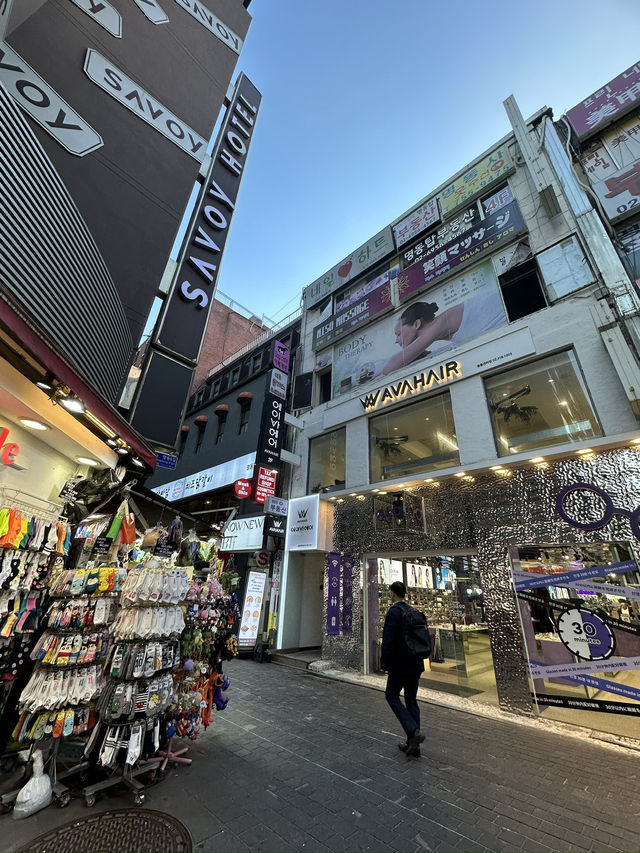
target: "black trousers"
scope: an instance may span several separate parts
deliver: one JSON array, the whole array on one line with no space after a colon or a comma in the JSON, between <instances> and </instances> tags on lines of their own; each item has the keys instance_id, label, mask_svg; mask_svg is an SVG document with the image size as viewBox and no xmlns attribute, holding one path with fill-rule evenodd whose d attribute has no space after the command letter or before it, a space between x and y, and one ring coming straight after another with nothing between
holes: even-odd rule
<instances>
[{"instance_id":1,"label":"black trousers","mask_svg":"<svg viewBox=\"0 0 640 853\"><path fill-rule=\"evenodd\" d=\"M420 728L420 712L416 697L421 672L405 674L407 673L388 672L385 697L389 705L398 719L408 737ZM404 705L400 697L400 690L404 691Z\"/></svg>"}]
</instances>

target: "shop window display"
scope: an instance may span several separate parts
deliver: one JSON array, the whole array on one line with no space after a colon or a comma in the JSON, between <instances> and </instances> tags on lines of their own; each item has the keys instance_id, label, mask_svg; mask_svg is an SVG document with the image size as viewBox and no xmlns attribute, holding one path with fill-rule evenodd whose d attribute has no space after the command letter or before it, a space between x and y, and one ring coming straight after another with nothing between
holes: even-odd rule
<instances>
[{"instance_id":1,"label":"shop window display","mask_svg":"<svg viewBox=\"0 0 640 853\"><path fill-rule=\"evenodd\" d=\"M499 455L504 456L550 445L584 441L602 435L602 431L591 403L574 352L566 351L485 379L485 387Z\"/></svg>"},{"instance_id":2,"label":"shop window display","mask_svg":"<svg viewBox=\"0 0 640 853\"><path fill-rule=\"evenodd\" d=\"M497 705L497 694L488 632L484 616L483 592L476 557L472 555L451 556L414 555L410 557L367 557L367 601L368 667L371 672L380 671L380 649L385 616L391 604L388 585L399 579L407 586L406 602L426 615L432 639L433 650L420 681L423 686Z\"/></svg>"},{"instance_id":3,"label":"shop window display","mask_svg":"<svg viewBox=\"0 0 640 853\"><path fill-rule=\"evenodd\" d=\"M308 489L309 493L326 492L342 488L345 484L345 455L346 431L344 427L324 434L311 440L309 444L309 460Z\"/></svg>"},{"instance_id":4,"label":"shop window display","mask_svg":"<svg viewBox=\"0 0 640 853\"><path fill-rule=\"evenodd\" d=\"M371 482L377 482L459 464L459 454L450 396L447 392L371 418L369 422Z\"/></svg>"},{"instance_id":5,"label":"shop window display","mask_svg":"<svg viewBox=\"0 0 640 853\"><path fill-rule=\"evenodd\" d=\"M640 678L637 663L640 656L640 572L629 545L624 542L596 542L576 545L529 545L510 548L510 558L520 615L532 696L540 716L579 724L622 735L633 735L640 715Z\"/></svg>"}]
</instances>

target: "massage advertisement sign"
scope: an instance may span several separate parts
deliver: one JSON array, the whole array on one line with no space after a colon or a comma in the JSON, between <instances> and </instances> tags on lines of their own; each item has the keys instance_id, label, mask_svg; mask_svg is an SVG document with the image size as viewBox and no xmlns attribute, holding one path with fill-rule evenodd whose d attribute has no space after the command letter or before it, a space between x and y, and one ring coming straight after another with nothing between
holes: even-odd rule
<instances>
[{"instance_id":1,"label":"massage advertisement sign","mask_svg":"<svg viewBox=\"0 0 640 853\"><path fill-rule=\"evenodd\" d=\"M392 373L410 364L441 353L506 324L507 319L496 276L489 260L435 288L393 313L345 338L333 348L333 396L347 393L379 376Z\"/></svg>"},{"instance_id":2,"label":"massage advertisement sign","mask_svg":"<svg viewBox=\"0 0 640 853\"><path fill-rule=\"evenodd\" d=\"M545 560L524 562L519 549L510 549L513 580L523 628L532 697L542 712L551 707L640 716L640 573L635 559L615 559L631 552L617 543L599 543L599 548L577 545L578 553L566 546L543 546L541 555L558 554L568 557L568 561L554 565ZM586 483L576 483L562 489L557 496L556 511L563 521L578 529L592 531L604 527L615 514L630 517L632 531L638 536L638 522L633 513L613 506L613 501L604 490ZM595 505L598 500L605 509L598 520L584 520L587 497ZM605 558L599 565L594 557L603 554Z\"/></svg>"}]
</instances>

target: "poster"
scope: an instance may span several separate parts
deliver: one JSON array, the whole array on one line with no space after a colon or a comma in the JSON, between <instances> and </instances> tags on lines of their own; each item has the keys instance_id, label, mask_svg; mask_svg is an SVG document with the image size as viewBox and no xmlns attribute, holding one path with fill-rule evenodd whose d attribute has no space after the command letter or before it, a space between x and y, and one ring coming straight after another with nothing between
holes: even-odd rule
<instances>
[{"instance_id":1,"label":"poster","mask_svg":"<svg viewBox=\"0 0 640 853\"><path fill-rule=\"evenodd\" d=\"M248 577L238 638L239 647L246 649L256 645L260 616L262 608L266 578L266 573L250 571Z\"/></svg>"},{"instance_id":2,"label":"poster","mask_svg":"<svg viewBox=\"0 0 640 853\"><path fill-rule=\"evenodd\" d=\"M432 570L428 565L406 562L407 583L407 587L412 588L430 589L433 588Z\"/></svg>"},{"instance_id":3,"label":"poster","mask_svg":"<svg viewBox=\"0 0 640 853\"><path fill-rule=\"evenodd\" d=\"M384 558L378 558L378 583L387 585L388 586L397 581L403 582L403 566L402 561Z\"/></svg>"},{"instance_id":4,"label":"poster","mask_svg":"<svg viewBox=\"0 0 640 853\"><path fill-rule=\"evenodd\" d=\"M395 372L403 367L434 356L506 324L507 319L497 279L491 261L487 261L427 292L383 319L358 331L333 347L333 397L346 393L377 377Z\"/></svg>"}]
</instances>

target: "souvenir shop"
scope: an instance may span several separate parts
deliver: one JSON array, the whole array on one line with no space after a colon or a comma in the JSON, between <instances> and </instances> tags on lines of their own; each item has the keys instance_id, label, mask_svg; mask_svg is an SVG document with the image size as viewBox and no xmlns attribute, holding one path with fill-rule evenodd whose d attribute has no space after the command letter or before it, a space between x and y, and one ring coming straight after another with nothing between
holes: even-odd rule
<instances>
[{"instance_id":1,"label":"souvenir shop","mask_svg":"<svg viewBox=\"0 0 640 853\"><path fill-rule=\"evenodd\" d=\"M0 808L24 818L53 802L62 807L77 795L90 807L104 790L125 785L138 805L144 801L144 785L164 773L168 764L191 763L188 744L202 734L228 702L225 663L237 654L238 599L221 585L216 540L203 543L189 526L191 519L138 487L138 479L150 470L151 451L119 417L92 416L102 432L87 427L88 405L81 415L61 404L61 394L52 406L52 387L39 387L3 360L0 385Z\"/></svg>"},{"instance_id":2,"label":"souvenir shop","mask_svg":"<svg viewBox=\"0 0 640 853\"><path fill-rule=\"evenodd\" d=\"M476 472L467 481L445 477L385 495L370 492L326 502L334 516L332 547L325 558L322 658L344 668L379 674L383 622L391 602L388 585L399 579L407 585L407 602L426 612L434 647L421 680L421 687L545 720L554 720L624 738L638 738L640 634L640 529L636 515L640 500L640 441L632 440L626 447L604 448L538 465L503 466L499 471Z\"/></svg>"}]
</instances>

